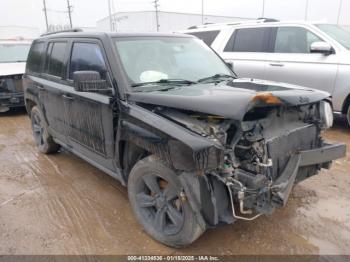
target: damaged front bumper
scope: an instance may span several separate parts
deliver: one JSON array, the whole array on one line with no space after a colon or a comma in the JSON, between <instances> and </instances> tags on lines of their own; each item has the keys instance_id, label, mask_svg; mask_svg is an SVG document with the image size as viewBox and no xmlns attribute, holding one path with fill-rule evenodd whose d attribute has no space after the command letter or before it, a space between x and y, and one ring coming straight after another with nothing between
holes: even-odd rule
<instances>
[{"instance_id":1,"label":"damaged front bumper","mask_svg":"<svg viewBox=\"0 0 350 262\"><path fill-rule=\"evenodd\" d=\"M311 150L302 151L298 154L291 157L285 169L279 178L275 181L271 187L272 198L272 202L276 207L280 207L285 206L289 197L292 188L296 180L299 168L308 166L317 165L321 165L321 167L329 167L329 165L333 160L344 157L346 154L346 144L325 144L323 147Z\"/></svg>"},{"instance_id":2,"label":"damaged front bumper","mask_svg":"<svg viewBox=\"0 0 350 262\"><path fill-rule=\"evenodd\" d=\"M2 93L4 94L0 94L0 111L1 109L1 108L6 109L18 107L23 107L24 105L24 94L22 93Z\"/></svg>"},{"instance_id":3,"label":"damaged front bumper","mask_svg":"<svg viewBox=\"0 0 350 262\"><path fill-rule=\"evenodd\" d=\"M289 161L281 174L275 181L258 189L256 192L257 197L253 200L246 201L246 195L249 198L248 188L239 181L231 178L228 179L225 183L230 194L232 212L234 219L252 220L264 213L271 213L275 208L279 208L285 206L288 200L294 184L299 180L298 178L299 170L304 167L317 166L318 169L323 168L329 168L332 161L336 159L344 157L346 154L346 144L326 144L323 146L316 149L300 151L300 152L290 157ZM241 214L249 214L258 213L257 215L248 217L248 216L237 215L235 208L235 199L237 199L239 203L239 209ZM264 197L263 201L258 199ZM264 207L261 203L265 203ZM237 185L240 188L237 190ZM246 203L249 208L246 208ZM251 203L254 202L255 206Z\"/></svg>"},{"instance_id":4,"label":"damaged front bumper","mask_svg":"<svg viewBox=\"0 0 350 262\"><path fill-rule=\"evenodd\" d=\"M276 208L280 208L286 205L294 185L305 178L303 175L305 169L318 170L322 168L329 168L332 161L346 155L346 144L324 144L323 146L315 149L299 151L290 157L285 167L278 177L273 181L269 181L261 175L254 175L241 170L235 170L231 176L213 172L203 175L194 174L185 172L179 176L185 193L189 202L197 216L197 220L204 226L209 227L214 227L221 223L230 224L239 219L251 221L264 214L271 214Z\"/></svg>"}]
</instances>

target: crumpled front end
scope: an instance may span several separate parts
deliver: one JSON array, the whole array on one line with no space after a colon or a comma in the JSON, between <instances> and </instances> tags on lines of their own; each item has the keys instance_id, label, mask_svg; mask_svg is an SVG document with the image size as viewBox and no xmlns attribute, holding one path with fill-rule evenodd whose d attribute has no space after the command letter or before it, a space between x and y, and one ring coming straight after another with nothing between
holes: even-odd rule
<instances>
[{"instance_id":1,"label":"crumpled front end","mask_svg":"<svg viewBox=\"0 0 350 262\"><path fill-rule=\"evenodd\" d=\"M14 107L20 107L24 106L24 98L23 89L22 74L15 74L17 75L0 76L0 112L4 112Z\"/></svg>"},{"instance_id":2,"label":"crumpled front end","mask_svg":"<svg viewBox=\"0 0 350 262\"><path fill-rule=\"evenodd\" d=\"M332 161L345 156L346 148L344 144L326 144L321 137L321 132L326 126L323 109L325 101L299 106L279 106L254 108L247 113L242 121L216 120L210 129L212 133L210 139L219 140L225 144L224 164L220 169L204 170L194 175L186 173L180 177L192 203L198 207L194 207L211 227L221 223L231 223L237 219L252 220L263 214L270 214L277 208L286 205L292 189L295 184L318 173L321 168L329 168Z\"/></svg>"}]
</instances>

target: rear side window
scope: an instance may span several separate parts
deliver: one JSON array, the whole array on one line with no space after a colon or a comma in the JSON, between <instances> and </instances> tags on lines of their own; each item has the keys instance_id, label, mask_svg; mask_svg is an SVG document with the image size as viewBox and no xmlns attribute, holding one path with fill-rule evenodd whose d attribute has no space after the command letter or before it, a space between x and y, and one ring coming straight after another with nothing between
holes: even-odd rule
<instances>
[{"instance_id":1,"label":"rear side window","mask_svg":"<svg viewBox=\"0 0 350 262\"><path fill-rule=\"evenodd\" d=\"M320 41L324 41L313 33L304 28L300 27L279 27L277 30L275 45L274 50L275 53L310 53L310 48L312 43Z\"/></svg>"},{"instance_id":2,"label":"rear side window","mask_svg":"<svg viewBox=\"0 0 350 262\"><path fill-rule=\"evenodd\" d=\"M27 61L27 68L26 68L28 73L40 73L41 69L41 65L42 59L44 55L44 48L45 44L42 42L36 42L35 44L34 42L30 50Z\"/></svg>"},{"instance_id":3,"label":"rear side window","mask_svg":"<svg viewBox=\"0 0 350 262\"><path fill-rule=\"evenodd\" d=\"M234 31L229 40L223 52L268 52L269 46L269 37L271 28L248 28L244 29L238 29Z\"/></svg>"},{"instance_id":4,"label":"rear side window","mask_svg":"<svg viewBox=\"0 0 350 262\"><path fill-rule=\"evenodd\" d=\"M71 56L69 78L73 80L73 73L76 71L96 71L100 73L102 79L106 79L107 67L101 49L98 44L90 43L74 43L72 52Z\"/></svg>"},{"instance_id":5,"label":"rear side window","mask_svg":"<svg viewBox=\"0 0 350 262\"><path fill-rule=\"evenodd\" d=\"M218 35L220 31L219 30L215 30L214 31L210 31L196 32L187 33L189 34L197 37L202 40L209 46L212 44Z\"/></svg>"},{"instance_id":6,"label":"rear side window","mask_svg":"<svg viewBox=\"0 0 350 262\"><path fill-rule=\"evenodd\" d=\"M47 51L47 57L45 71L47 74L59 77L63 77L62 76L64 65L65 56L67 44L66 42L50 42Z\"/></svg>"}]
</instances>

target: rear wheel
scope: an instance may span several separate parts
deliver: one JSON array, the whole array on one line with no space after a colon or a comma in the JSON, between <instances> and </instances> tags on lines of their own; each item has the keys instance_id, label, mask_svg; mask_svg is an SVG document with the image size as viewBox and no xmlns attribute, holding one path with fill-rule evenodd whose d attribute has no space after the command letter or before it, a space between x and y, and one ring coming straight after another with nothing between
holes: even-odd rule
<instances>
[{"instance_id":1,"label":"rear wheel","mask_svg":"<svg viewBox=\"0 0 350 262\"><path fill-rule=\"evenodd\" d=\"M128 182L128 193L132 208L139 222L143 227L146 232L158 241L166 245L174 247L179 247L187 245L196 240L204 231L199 225L193 212L182 191L181 185L174 171L168 167L160 160L151 156L137 162L131 171Z\"/></svg>"},{"instance_id":2,"label":"rear wheel","mask_svg":"<svg viewBox=\"0 0 350 262\"><path fill-rule=\"evenodd\" d=\"M47 126L45 122L42 114L40 110L37 106L34 106L31 111L31 121L34 138L37 146L40 151L41 152L47 154L51 153L55 153L60 149L60 145L54 142L53 138L52 137L48 132Z\"/></svg>"}]
</instances>

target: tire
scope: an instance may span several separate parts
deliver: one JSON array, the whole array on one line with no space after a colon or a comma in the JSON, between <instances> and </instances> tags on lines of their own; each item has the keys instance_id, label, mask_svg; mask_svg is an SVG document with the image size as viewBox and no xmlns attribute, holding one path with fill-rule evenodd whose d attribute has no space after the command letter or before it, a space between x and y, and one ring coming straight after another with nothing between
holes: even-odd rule
<instances>
[{"instance_id":1,"label":"tire","mask_svg":"<svg viewBox=\"0 0 350 262\"><path fill-rule=\"evenodd\" d=\"M60 145L54 142L53 137L49 134L48 130L47 125L40 110L37 106L34 106L31 110L31 123L35 142L40 152L47 154L55 153L60 149Z\"/></svg>"},{"instance_id":2,"label":"tire","mask_svg":"<svg viewBox=\"0 0 350 262\"><path fill-rule=\"evenodd\" d=\"M182 190L181 184L174 171L168 167L160 160L153 156L149 156L137 162L130 172L128 183L128 194L130 203L138 221L142 226L146 232L156 240L168 246L175 247L182 247L190 244L200 237L204 231L197 222L195 215L185 197L181 194Z\"/></svg>"},{"instance_id":3,"label":"tire","mask_svg":"<svg viewBox=\"0 0 350 262\"><path fill-rule=\"evenodd\" d=\"M347 109L346 118L347 116L347 122L350 128L350 104Z\"/></svg>"}]
</instances>

